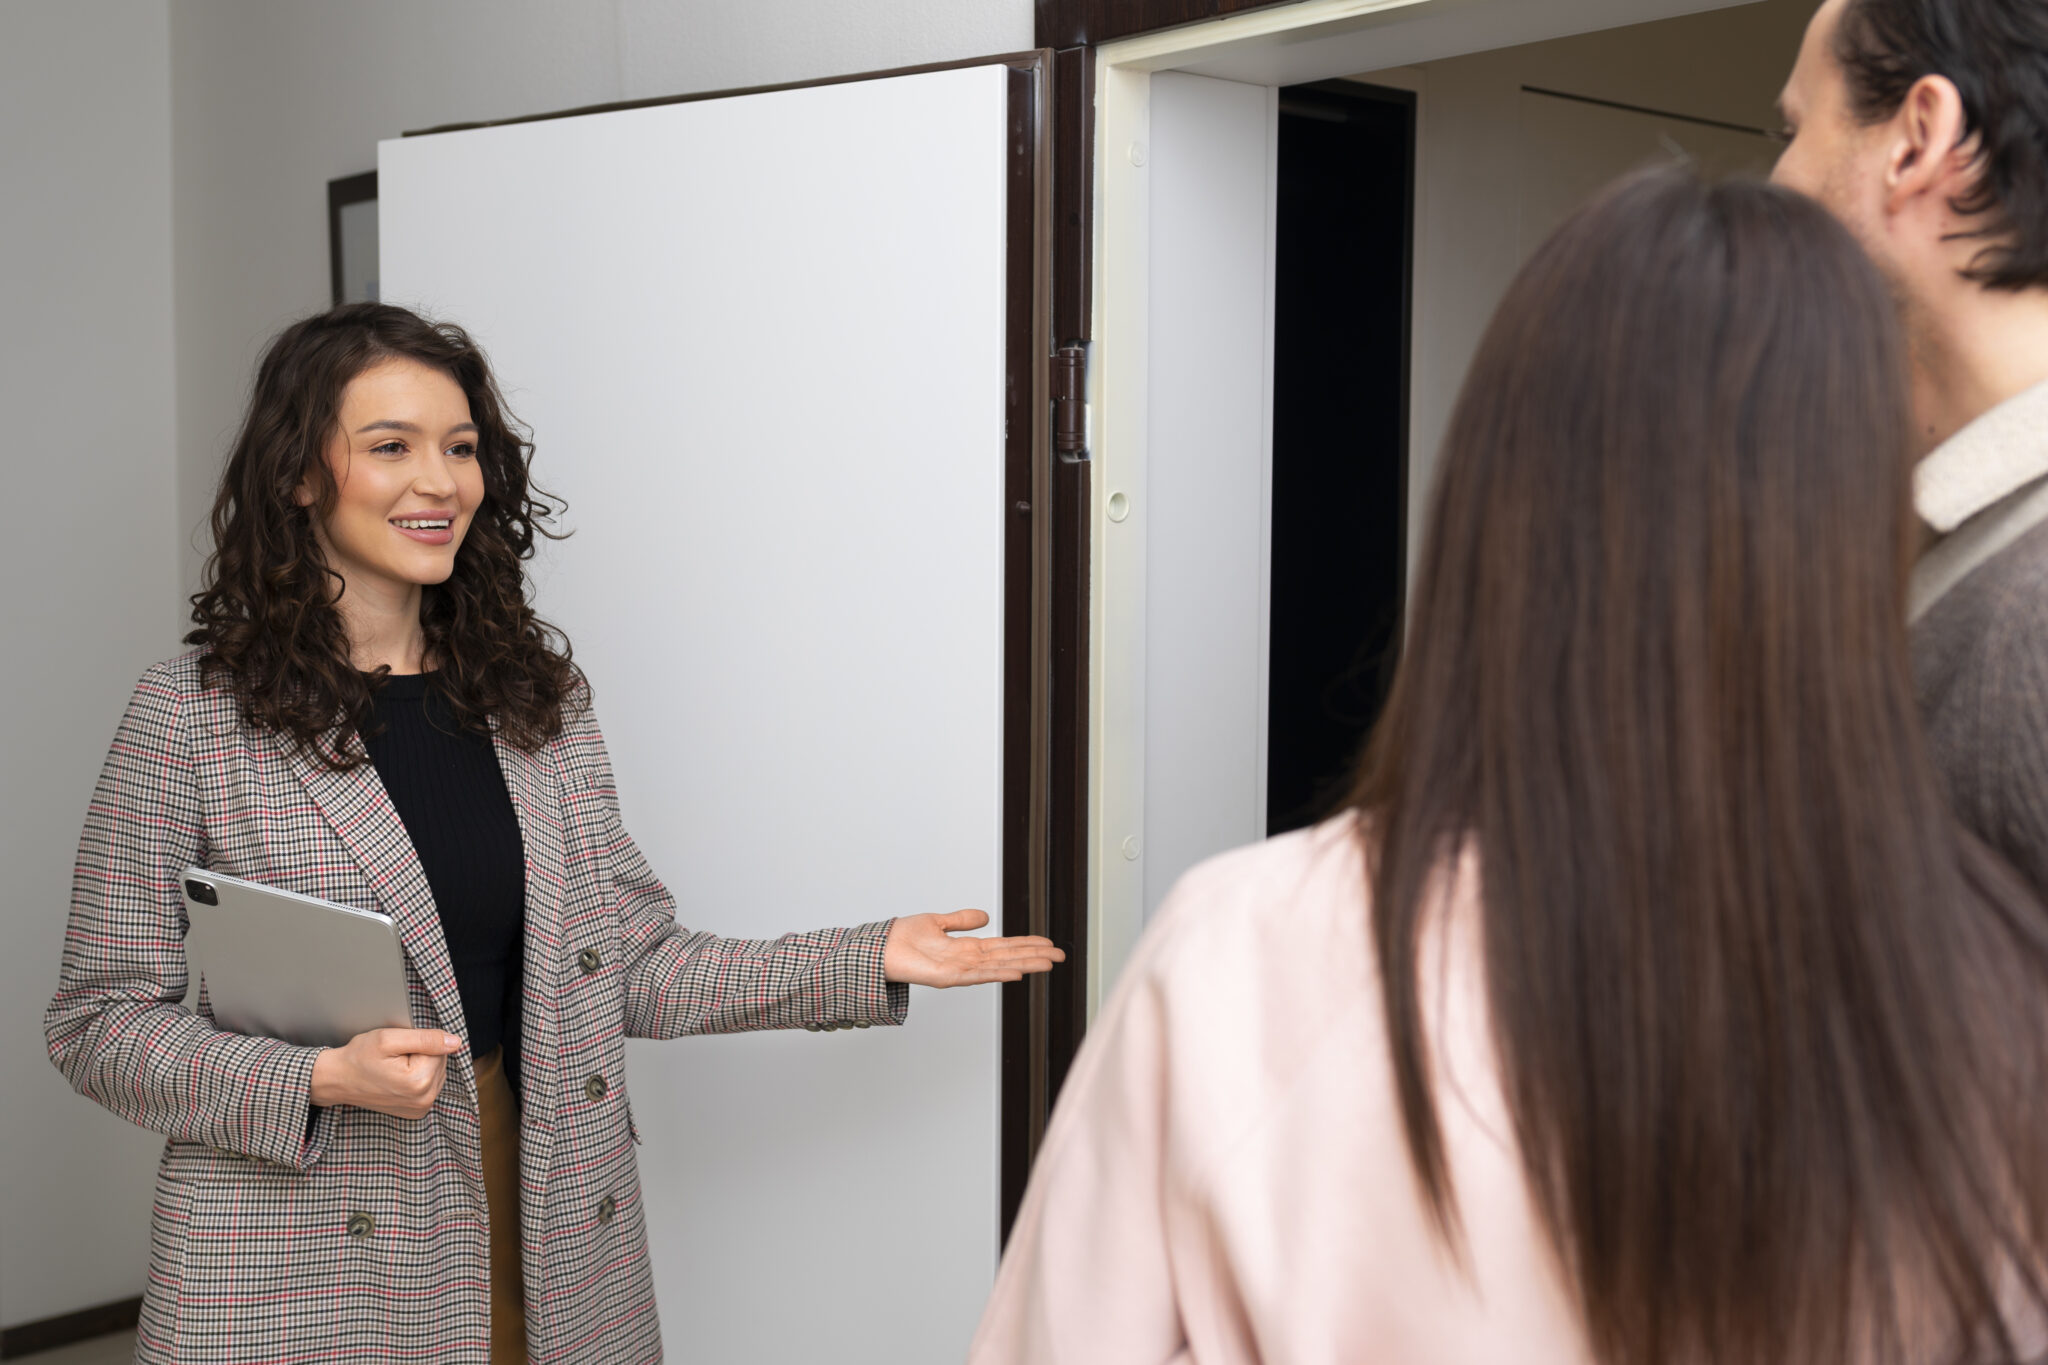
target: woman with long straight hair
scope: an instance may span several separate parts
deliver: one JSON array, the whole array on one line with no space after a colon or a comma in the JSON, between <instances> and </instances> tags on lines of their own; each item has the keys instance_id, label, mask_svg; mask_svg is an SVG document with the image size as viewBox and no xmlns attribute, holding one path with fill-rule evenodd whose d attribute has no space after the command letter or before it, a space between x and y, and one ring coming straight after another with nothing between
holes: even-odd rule
<instances>
[{"instance_id":1,"label":"woman with long straight hair","mask_svg":"<svg viewBox=\"0 0 2048 1365\"><path fill-rule=\"evenodd\" d=\"M838 1029L902 1023L910 984L949 986L1018 979L1061 958L1047 939L952 938L988 922L982 911L924 914L755 942L680 929L672 900L623 827L607 750L569 644L531 609L524 567L555 509L528 481L531 451L477 345L462 329L386 305L358 303L298 322L270 343L212 511L214 545L184 655L151 668L137 687L94 794L80 846L60 982L45 1019L51 1058L81 1093L169 1139L159 1171L139 1361L638 1362L661 1357L624 1062L626 1040L773 1028ZM219 1029L185 955L181 873L192 865L394 916L404 947L413 1027L371 1030L335 1048L306 1047Z\"/></svg>"},{"instance_id":2,"label":"woman with long straight hair","mask_svg":"<svg viewBox=\"0 0 2048 1365\"><path fill-rule=\"evenodd\" d=\"M1154 919L1067 1081L976 1344L976 1362L1372 1362L1813 1365L2025 1360L2040 1355L2048 1167L2048 915L1952 823L1920 737L1906 645L1903 598L1913 541L1902 355L1890 299L1852 241L1822 210L1789 192L1662 171L1629 180L1577 215L1521 270L1479 348L1442 452L1400 671L1345 812L1315 828L1225 855L1189 873Z\"/></svg>"}]
</instances>

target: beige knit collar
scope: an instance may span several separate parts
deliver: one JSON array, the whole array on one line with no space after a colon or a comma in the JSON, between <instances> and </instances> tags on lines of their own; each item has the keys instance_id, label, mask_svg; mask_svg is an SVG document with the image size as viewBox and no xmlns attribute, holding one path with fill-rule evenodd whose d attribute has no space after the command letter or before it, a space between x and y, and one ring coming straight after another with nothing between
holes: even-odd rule
<instances>
[{"instance_id":1,"label":"beige knit collar","mask_svg":"<svg viewBox=\"0 0 2048 1365\"><path fill-rule=\"evenodd\" d=\"M1938 535L1947 535L1973 516L2048 473L2048 381L2028 389L1977 417L1922 460L1915 471L1915 505L1922 520Z\"/></svg>"}]
</instances>

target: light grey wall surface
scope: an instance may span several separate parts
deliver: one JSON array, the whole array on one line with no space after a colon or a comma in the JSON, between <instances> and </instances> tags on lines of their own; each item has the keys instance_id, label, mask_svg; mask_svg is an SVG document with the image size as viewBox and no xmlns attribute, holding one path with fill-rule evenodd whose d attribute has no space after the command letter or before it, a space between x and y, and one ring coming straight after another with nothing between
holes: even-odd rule
<instances>
[{"instance_id":1,"label":"light grey wall surface","mask_svg":"<svg viewBox=\"0 0 2048 1365\"><path fill-rule=\"evenodd\" d=\"M376 141L414 129L620 100L776 83L1020 50L1032 44L1032 0L587 0L571 5L552 0L356 0L344 5L302 0L171 0L171 75L174 122L179 457L178 517L184 580L195 583L201 559L199 529L261 345L281 325L329 300L324 186L329 179L373 168ZM510 184L475 213L520 213L521 186ZM543 478L548 433L538 432Z\"/></svg>"},{"instance_id":2,"label":"light grey wall surface","mask_svg":"<svg viewBox=\"0 0 2048 1365\"><path fill-rule=\"evenodd\" d=\"M176 649L178 561L170 507L174 488L168 23L167 0L102 0L89 6L38 0L0 5L0 186L0 411L4 411L9 531L0 547L0 625L12 659L0 722L6 781L0 792L0 851L9 909L0 919L0 1325L13 1325L139 1292L145 1270L150 1183L160 1141L74 1094L47 1061L40 1016L56 979L74 851L90 790L132 684L146 665Z\"/></svg>"},{"instance_id":3,"label":"light grey wall surface","mask_svg":"<svg viewBox=\"0 0 2048 1365\"><path fill-rule=\"evenodd\" d=\"M1410 472L1410 556L1420 550L1420 528L1435 462L1457 394L1483 331L1522 258L1520 203L1526 175L1522 93L1525 86L1774 131L1780 124L1773 108L1816 0L1764 0L1709 12L1459 57L1357 78L1418 90L1417 236L1413 306Z\"/></svg>"}]
</instances>

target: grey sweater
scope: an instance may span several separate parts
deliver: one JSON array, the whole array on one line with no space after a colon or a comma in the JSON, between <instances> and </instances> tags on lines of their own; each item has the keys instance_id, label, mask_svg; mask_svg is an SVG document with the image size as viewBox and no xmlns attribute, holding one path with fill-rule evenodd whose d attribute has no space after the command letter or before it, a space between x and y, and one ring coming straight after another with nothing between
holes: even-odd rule
<instances>
[{"instance_id":1,"label":"grey sweater","mask_svg":"<svg viewBox=\"0 0 2048 1365\"><path fill-rule=\"evenodd\" d=\"M2048 897L2048 521L2034 526L1943 593L1918 620L1911 635L1915 680L1934 760L1947 782L1955 809L1963 824L2003 855L2044 897Z\"/></svg>"}]
</instances>

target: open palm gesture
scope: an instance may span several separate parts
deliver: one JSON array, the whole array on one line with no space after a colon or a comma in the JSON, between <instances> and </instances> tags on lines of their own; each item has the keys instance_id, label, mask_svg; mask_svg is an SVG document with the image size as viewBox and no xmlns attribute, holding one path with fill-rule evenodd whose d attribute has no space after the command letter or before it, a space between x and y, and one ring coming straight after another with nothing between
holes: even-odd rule
<instances>
[{"instance_id":1,"label":"open palm gesture","mask_svg":"<svg viewBox=\"0 0 2048 1365\"><path fill-rule=\"evenodd\" d=\"M953 937L959 933L988 925L990 917L981 910L966 909L946 914L923 914L897 918L889 928L884 951L885 980L940 988L1021 980L1025 974L1047 971L1066 956L1049 939L1037 936L990 938Z\"/></svg>"}]
</instances>

